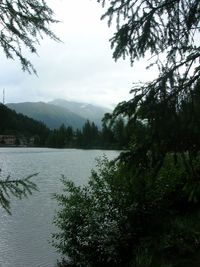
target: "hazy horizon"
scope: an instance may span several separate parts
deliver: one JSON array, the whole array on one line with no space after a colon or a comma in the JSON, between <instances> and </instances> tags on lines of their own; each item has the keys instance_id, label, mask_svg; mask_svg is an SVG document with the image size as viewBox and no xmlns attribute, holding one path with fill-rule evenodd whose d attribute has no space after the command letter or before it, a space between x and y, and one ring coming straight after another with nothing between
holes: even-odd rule
<instances>
[{"instance_id":1,"label":"hazy horizon","mask_svg":"<svg viewBox=\"0 0 200 267\"><path fill-rule=\"evenodd\" d=\"M53 99L52 99L48 101L43 101L45 100L41 101L40 100L36 101L24 101L20 102L22 101L12 102L5 102L5 105L12 104L27 103L42 103L49 104L50 102L50 105L52 101L59 100L63 100L69 102L78 103L76 104L92 105L97 107L101 107L110 109L114 109L115 108L114 104L113 106L109 106L98 104L91 103L75 100L60 98L55 98ZM2 103L1 99L0 102L1 103Z\"/></svg>"}]
</instances>

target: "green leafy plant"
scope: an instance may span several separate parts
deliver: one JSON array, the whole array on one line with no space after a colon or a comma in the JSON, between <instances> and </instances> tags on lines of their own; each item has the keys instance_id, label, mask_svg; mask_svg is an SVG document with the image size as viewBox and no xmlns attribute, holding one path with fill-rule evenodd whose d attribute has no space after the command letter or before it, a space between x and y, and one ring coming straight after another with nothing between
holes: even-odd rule
<instances>
[{"instance_id":1,"label":"green leafy plant","mask_svg":"<svg viewBox=\"0 0 200 267\"><path fill-rule=\"evenodd\" d=\"M54 223L59 229L58 233L53 234L53 244L64 257L63 263L60 266L88 266L127 266L136 267L175 266L178 261L196 254L200 247L199 208L188 202L188 197L184 190L186 172L181 161L175 165L172 155L168 155L159 171L154 179L151 178L151 172L146 173L144 180L138 178L137 173L120 162L110 162L105 159L98 162L98 171L93 171L88 184L82 187L78 186L63 177L62 180L64 186L62 194L55 195L55 198L58 202L60 209L54 219ZM187 216L191 216L190 220Z\"/></svg>"}]
</instances>

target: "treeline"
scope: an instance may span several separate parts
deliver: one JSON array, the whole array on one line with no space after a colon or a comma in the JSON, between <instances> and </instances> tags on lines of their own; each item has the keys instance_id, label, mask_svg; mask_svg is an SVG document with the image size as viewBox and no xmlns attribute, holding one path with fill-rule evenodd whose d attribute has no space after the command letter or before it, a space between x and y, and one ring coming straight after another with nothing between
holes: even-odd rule
<instances>
[{"instance_id":1,"label":"treeline","mask_svg":"<svg viewBox=\"0 0 200 267\"><path fill-rule=\"evenodd\" d=\"M0 135L12 135L16 136L17 140L24 138L28 139L34 137L34 146L48 147L57 148L66 148L105 149L123 149L127 147L130 141L130 128L126 122L123 118L119 118L111 123L110 124L109 117L109 113L105 117L102 124L102 128L100 130L94 123L87 120L82 129L74 129L71 127L66 127L63 123L59 129L50 130L44 123L40 122L18 113L6 107L5 105L1 104L0 107ZM18 143L14 144L18 146Z\"/></svg>"},{"instance_id":2,"label":"treeline","mask_svg":"<svg viewBox=\"0 0 200 267\"><path fill-rule=\"evenodd\" d=\"M79 129L75 130L71 127L65 127L65 125L61 125L61 127L50 132L49 136L47 137L46 144L47 147L64 148L83 148L90 149L94 148L105 149L122 149L127 147L129 139L128 138L128 129L126 125L124 119L120 118L111 126L104 122L101 131L94 123L87 120L81 130Z\"/></svg>"}]
</instances>

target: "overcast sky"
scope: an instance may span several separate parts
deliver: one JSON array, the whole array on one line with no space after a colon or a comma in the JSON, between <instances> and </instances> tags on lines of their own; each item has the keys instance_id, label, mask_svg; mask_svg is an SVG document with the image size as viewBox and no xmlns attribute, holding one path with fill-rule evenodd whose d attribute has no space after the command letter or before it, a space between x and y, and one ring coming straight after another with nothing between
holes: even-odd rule
<instances>
[{"instance_id":1,"label":"overcast sky","mask_svg":"<svg viewBox=\"0 0 200 267\"><path fill-rule=\"evenodd\" d=\"M7 60L1 49L0 58L1 62L0 67L0 94L5 88L5 99L6 103L14 102L37 101L49 101L56 98L64 98L64 99L96 104L109 107L113 106L119 102L130 98L129 92L133 82L151 80L155 75L155 71L151 70L147 71L144 67L148 64L143 60L131 67L128 59L125 61L122 59L116 62L113 60L109 40L114 29L109 29L106 20L102 21L100 19L104 9L94 0L47 0L47 3L51 6L55 13L57 19L62 22L52 27L53 31L59 36L63 43L57 43L47 38L43 40L38 48L38 56L27 54L37 71L39 77L22 72L20 63L17 61Z\"/></svg>"}]
</instances>

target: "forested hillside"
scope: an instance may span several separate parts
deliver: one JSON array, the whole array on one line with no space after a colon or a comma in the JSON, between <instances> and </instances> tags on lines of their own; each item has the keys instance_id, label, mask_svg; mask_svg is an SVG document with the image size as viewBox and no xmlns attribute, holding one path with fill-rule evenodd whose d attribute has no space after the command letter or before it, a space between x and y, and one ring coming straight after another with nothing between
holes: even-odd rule
<instances>
[{"instance_id":1,"label":"forested hillside","mask_svg":"<svg viewBox=\"0 0 200 267\"><path fill-rule=\"evenodd\" d=\"M44 124L21 114L17 114L16 112L11 110L4 105L0 103L0 134L3 135L12 135L30 137L34 136L36 140L35 146L36 145L44 145L46 139L49 134L50 131Z\"/></svg>"},{"instance_id":2,"label":"forested hillside","mask_svg":"<svg viewBox=\"0 0 200 267\"><path fill-rule=\"evenodd\" d=\"M34 119L40 121L44 123L51 129L55 129L59 128L64 123L66 127L70 126L74 128L74 129L79 128L79 129L83 126L86 121L84 118L70 111L65 108L51 104L49 104L42 102L26 102L22 103L11 103L6 105L10 108L14 110L18 113L22 113L22 114Z\"/></svg>"}]
</instances>

